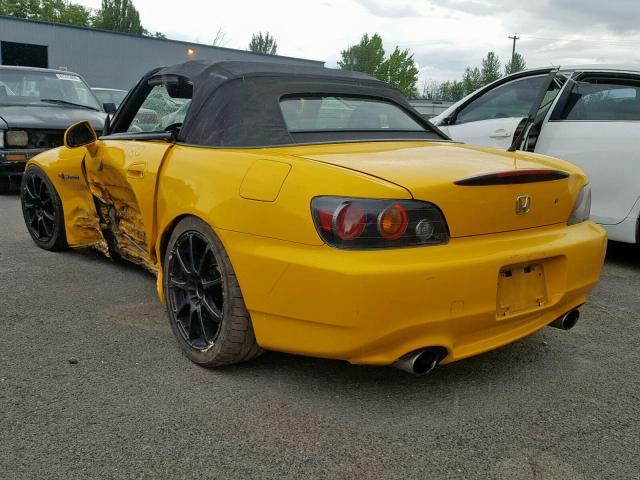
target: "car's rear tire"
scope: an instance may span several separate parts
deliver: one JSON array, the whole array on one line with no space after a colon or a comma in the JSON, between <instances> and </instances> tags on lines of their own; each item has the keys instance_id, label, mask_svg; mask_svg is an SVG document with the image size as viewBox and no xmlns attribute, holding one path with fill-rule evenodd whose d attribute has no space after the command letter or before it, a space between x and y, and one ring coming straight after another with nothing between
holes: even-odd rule
<instances>
[{"instance_id":1,"label":"car's rear tire","mask_svg":"<svg viewBox=\"0 0 640 480\"><path fill-rule=\"evenodd\" d=\"M218 237L206 223L194 217L188 217L178 223L170 236L163 262L163 285L170 325L181 349L190 360L205 367L218 367L250 360L260 355L263 351L257 344L250 316L246 309L239 285L228 255Z\"/></svg>"},{"instance_id":2,"label":"car's rear tire","mask_svg":"<svg viewBox=\"0 0 640 480\"><path fill-rule=\"evenodd\" d=\"M21 186L21 202L24 219L28 230L36 245L43 249L53 251L62 250L68 247L66 235L62 202L54 186L44 171L35 165L30 165L24 173Z\"/></svg>"}]
</instances>

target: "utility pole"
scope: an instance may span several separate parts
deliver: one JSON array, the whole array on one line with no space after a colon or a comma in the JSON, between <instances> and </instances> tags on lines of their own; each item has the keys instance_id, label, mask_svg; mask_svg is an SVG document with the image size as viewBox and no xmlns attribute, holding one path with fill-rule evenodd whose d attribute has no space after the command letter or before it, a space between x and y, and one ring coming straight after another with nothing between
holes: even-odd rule
<instances>
[{"instance_id":1,"label":"utility pole","mask_svg":"<svg viewBox=\"0 0 640 480\"><path fill-rule=\"evenodd\" d=\"M520 38L516 32L513 36L509 35L508 38L513 40L512 55L511 60L511 64L512 66L515 58L515 54L516 42Z\"/></svg>"}]
</instances>

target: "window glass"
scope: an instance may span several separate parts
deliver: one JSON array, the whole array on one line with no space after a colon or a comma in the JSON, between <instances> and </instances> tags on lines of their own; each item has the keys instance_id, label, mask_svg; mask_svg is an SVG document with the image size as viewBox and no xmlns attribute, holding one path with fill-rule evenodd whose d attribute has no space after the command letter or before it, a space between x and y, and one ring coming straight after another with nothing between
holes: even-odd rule
<instances>
[{"instance_id":1,"label":"window glass","mask_svg":"<svg viewBox=\"0 0 640 480\"><path fill-rule=\"evenodd\" d=\"M53 105L68 107L72 104L97 110L101 109L87 85L79 76L69 73L44 72L33 70L8 70L0 70L0 105L34 106Z\"/></svg>"},{"instance_id":2,"label":"window glass","mask_svg":"<svg viewBox=\"0 0 640 480\"><path fill-rule=\"evenodd\" d=\"M554 102L563 86L567 82L567 77L562 73L557 73L553 81L547 91L534 118L524 143L523 149L531 152L535 151L535 147L544 121L551 106Z\"/></svg>"},{"instance_id":3,"label":"window glass","mask_svg":"<svg viewBox=\"0 0 640 480\"><path fill-rule=\"evenodd\" d=\"M118 107L125 97L128 91L121 90L99 89L92 89L94 93L98 99L102 104L107 103L114 103Z\"/></svg>"},{"instance_id":4,"label":"window glass","mask_svg":"<svg viewBox=\"0 0 640 480\"><path fill-rule=\"evenodd\" d=\"M562 120L589 120L593 121L640 120L640 80L592 78L574 83L566 105L560 118Z\"/></svg>"},{"instance_id":5,"label":"window glass","mask_svg":"<svg viewBox=\"0 0 640 480\"><path fill-rule=\"evenodd\" d=\"M426 129L414 120L411 116L398 106L383 100L356 97L336 96L298 96L283 98L280 103L282 113L288 129L291 133L302 132L373 131L417 131L422 132Z\"/></svg>"},{"instance_id":6,"label":"window glass","mask_svg":"<svg viewBox=\"0 0 640 480\"><path fill-rule=\"evenodd\" d=\"M458 113L455 123L458 124L491 119L504 118L522 118L527 117L540 89L544 87L547 78L546 74L515 80L492 89L474 100Z\"/></svg>"},{"instance_id":7,"label":"window glass","mask_svg":"<svg viewBox=\"0 0 640 480\"><path fill-rule=\"evenodd\" d=\"M145 132L152 132L163 131L168 127L174 125L180 126L183 122L189 106L191 102L191 98L180 98L169 94L166 85L155 85L151 90L134 117L127 131L132 133Z\"/></svg>"}]
</instances>

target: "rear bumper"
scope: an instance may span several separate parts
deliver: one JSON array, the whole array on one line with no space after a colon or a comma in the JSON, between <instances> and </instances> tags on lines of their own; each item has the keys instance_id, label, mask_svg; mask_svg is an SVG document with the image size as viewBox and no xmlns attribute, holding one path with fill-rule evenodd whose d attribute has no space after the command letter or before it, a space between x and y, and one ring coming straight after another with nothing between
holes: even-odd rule
<instances>
[{"instance_id":1,"label":"rear bumper","mask_svg":"<svg viewBox=\"0 0 640 480\"><path fill-rule=\"evenodd\" d=\"M278 240L226 231L218 232L230 256L240 283L247 307L251 315L258 343L264 348L306 355L342 359L357 363L385 365L418 348L438 346L447 348L446 363L487 351L529 335L568 311L584 303L588 293L598 282L606 248L606 236L603 229L590 221L570 227L560 225L499 234L453 239L448 245L383 251L348 251L283 242ZM536 262L543 264L547 293L546 303L501 318L497 312L498 277L502 267Z\"/></svg>"}]
</instances>

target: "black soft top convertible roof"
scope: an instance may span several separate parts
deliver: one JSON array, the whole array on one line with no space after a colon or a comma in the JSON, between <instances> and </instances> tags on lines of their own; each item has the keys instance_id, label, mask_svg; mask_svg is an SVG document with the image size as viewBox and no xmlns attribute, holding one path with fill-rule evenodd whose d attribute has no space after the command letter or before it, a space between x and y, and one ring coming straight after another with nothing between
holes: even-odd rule
<instances>
[{"instance_id":1,"label":"black soft top convertible roof","mask_svg":"<svg viewBox=\"0 0 640 480\"><path fill-rule=\"evenodd\" d=\"M149 72L146 76L180 75L188 78L195 83L207 83L212 82L220 84L233 78L272 75L297 76L310 76L341 79L348 79L356 81L369 81L377 84L384 85L377 79L367 74L353 71L332 69L327 68L268 62L222 61L210 61L197 60L155 69Z\"/></svg>"},{"instance_id":2,"label":"black soft top convertible roof","mask_svg":"<svg viewBox=\"0 0 640 480\"><path fill-rule=\"evenodd\" d=\"M178 142L200 146L240 148L246 147L286 146L297 143L287 129L280 107L280 99L287 95L346 95L377 98L397 104L425 128L425 132L416 132L408 138L435 139L446 138L418 114L397 90L364 73L332 69L265 62L222 61L191 61L181 64L155 69L147 73L133 90L114 122L113 133L125 131L132 118L126 118L128 110L132 116L150 89L150 84L178 79L193 86L192 100L178 137ZM389 135L362 132L359 140L372 139L390 139ZM358 135L351 132L350 138Z\"/></svg>"}]
</instances>

